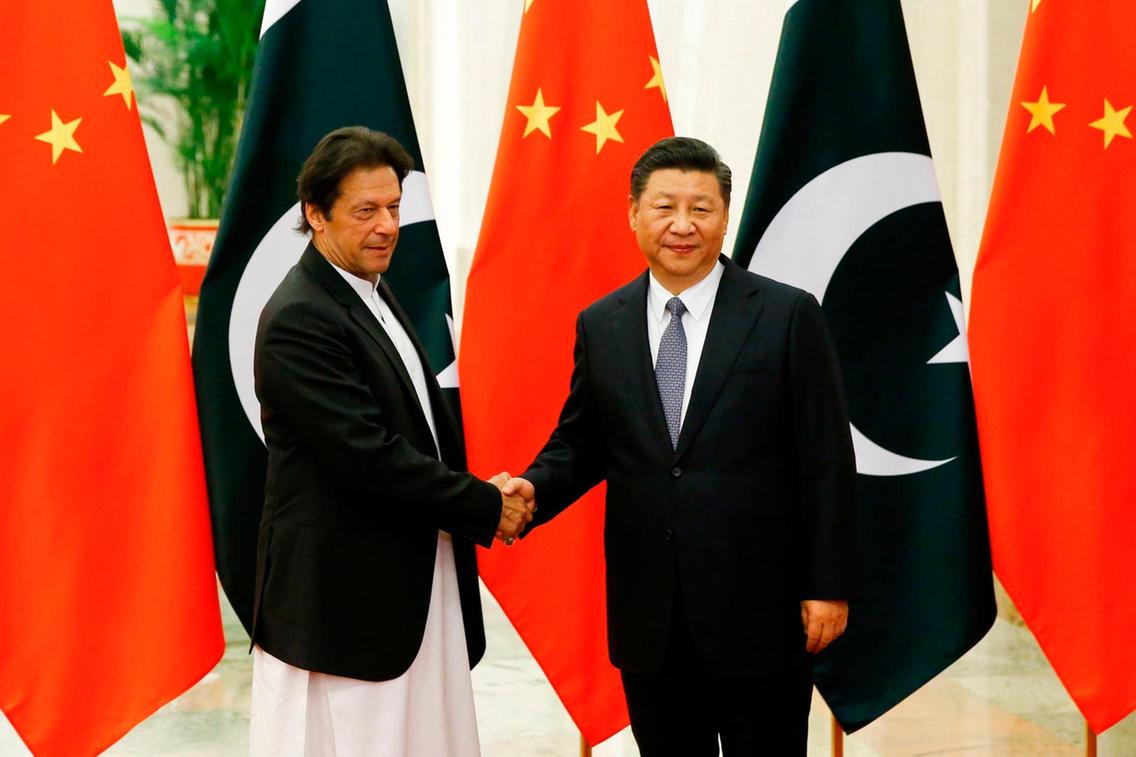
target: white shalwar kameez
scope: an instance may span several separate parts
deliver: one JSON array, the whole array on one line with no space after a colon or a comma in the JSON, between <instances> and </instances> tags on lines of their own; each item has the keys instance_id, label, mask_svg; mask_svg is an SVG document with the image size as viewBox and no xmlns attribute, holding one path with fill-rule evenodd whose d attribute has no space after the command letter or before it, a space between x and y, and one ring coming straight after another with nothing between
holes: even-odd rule
<instances>
[{"instance_id":1,"label":"white shalwar kameez","mask_svg":"<svg viewBox=\"0 0 1136 757\"><path fill-rule=\"evenodd\" d=\"M429 607L423 642L407 673L390 681L373 682L302 670L277 659L258 647L254 647L251 707L250 753L251 757L477 757L480 753L470 672L451 536L439 531ZM362 299L392 339L408 371L436 443L437 435L421 363L409 338L393 312L370 283L336 268Z\"/></svg>"}]
</instances>

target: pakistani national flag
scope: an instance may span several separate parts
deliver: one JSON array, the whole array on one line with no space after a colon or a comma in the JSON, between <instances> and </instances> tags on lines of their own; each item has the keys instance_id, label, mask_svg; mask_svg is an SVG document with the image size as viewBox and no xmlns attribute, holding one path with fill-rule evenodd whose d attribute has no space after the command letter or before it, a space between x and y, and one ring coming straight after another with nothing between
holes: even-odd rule
<instances>
[{"instance_id":1,"label":"pakistani national flag","mask_svg":"<svg viewBox=\"0 0 1136 757\"><path fill-rule=\"evenodd\" d=\"M295 187L300 167L320 138L337 127L363 125L391 134L410 152L419 168L404 181L399 244L386 278L412 320L440 382L457 411L457 380L453 345L449 280L429 196L387 3L373 0L269 0L265 9L259 50L232 180L217 239L200 296L193 355L218 573L228 598L247 629L251 620L257 528L263 499L266 455L253 383L253 341L262 306L307 245L307 237L293 230L301 214Z\"/></svg>"},{"instance_id":2,"label":"pakistani national flag","mask_svg":"<svg viewBox=\"0 0 1136 757\"><path fill-rule=\"evenodd\" d=\"M862 597L852 602L847 634L816 660L817 685L842 726L850 732L869 723L947 667L986 634L996 614L957 265L952 252L922 116L899 0L799 0L789 3L751 183L741 221L735 259L749 269L810 291L822 302L842 365L857 460L857 504L865 586Z\"/></svg>"}]
</instances>

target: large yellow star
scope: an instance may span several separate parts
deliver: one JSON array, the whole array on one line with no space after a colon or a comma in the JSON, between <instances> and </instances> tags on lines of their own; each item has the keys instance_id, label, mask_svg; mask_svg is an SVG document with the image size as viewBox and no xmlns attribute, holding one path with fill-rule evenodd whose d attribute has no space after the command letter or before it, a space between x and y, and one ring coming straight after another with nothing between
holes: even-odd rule
<instances>
[{"instance_id":1,"label":"large yellow star","mask_svg":"<svg viewBox=\"0 0 1136 757\"><path fill-rule=\"evenodd\" d=\"M1024 102L1020 104L1031 113L1031 120L1026 133L1031 132L1040 125L1052 134L1055 134L1054 115L1065 107L1066 103L1050 103L1046 87L1044 85L1039 98L1036 102Z\"/></svg>"},{"instance_id":2,"label":"large yellow star","mask_svg":"<svg viewBox=\"0 0 1136 757\"><path fill-rule=\"evenodd\" d=\"M546 105L543 98L542 91L539 87L532 105L519 105L515 107L526 117L527 121L523 136L527 137L532 132L538 130L551 139L550 118L558 112L561 108L557 106Z\"/></svg>"},{"instance_id":3,"label":"large yellow star","mask_svg":"<svg viewBox=\"0 0 1136 757\"><path fill-rule=\"evenodd\" d=\"M0 114L0 124L2 124L10 118L10 115L2 114Z\"/></svg>"},{"instance_id":4,"label":"large yellow star","mask_svg":"<svg viewBox=\"0 0 1136 757\"><path fill-rule=\"evenodd\" d=\"M644 89L659 88L664 101L667 102L667 93L661 69L660 63L654 56L648 56L653 70L653 76L644 87Z\"/></svg>"},{"instance_id":5,"label":"large yellow star","mask_svg":"<svg viewBox=\"0 0 1136 757\"><path fill-rule=\"evenodd\" d=\"M128 70L124 67L119 67L113 62L108 61L114 77L114 81L104 93L104 96L121 95L128 109L132 109L133 91L131 76Z\"/></svg>"},{"instance_id":6,"label":"large yellow star","mask_svg":"<svg viewBox=\"0 0 1136 757\"><path fill-rule=\"evenodd\" d=\"M1042 0L1032 0L1031 9L1031 13L1035 11L1036 11Z\"/></svg>"},{"instance_id":7,"label":"large yellow star","mask_svg":"<svg viewBox=\"0 0 1136 757\"><path fill-rule=\"evenodd\" d=\"M525 0L524 14L525 13L527 13L534 1L535 0Z\"/></svg>"},{"instance_id":8,"label":"large yellow star","mask_svg":"<svg viewBox=\"0 0 1136 757\"><path fill-rule=\"evenodd\" d=\"M75 140L74 133L81 123L81 118L65 123L60 119L54 110L51 111L52 128L48 131L35 136L35 139L52 145L52 163L55 164L64 150L72 150L78 152L84 152Z\"/></svg>"},{"instance_id":9,"label":"large yellow star","mask_svg":"<svg viewBox=\"0 0 1136 757\"><path fill-rule=\"evenodd\" d=\"M596 106L596 120L588 125L582 126L581 130L595 135L597 140L596 153L599 154L607 140L611 140L621 143L625 142L616 127L625 110L620 110L610 114L606 113L598 100Z\"/></svg>"},{"instance_id":10,"label":"large yellow star","mask_svg":"<svg viewBox=\"0 0 1136 757\"><path fill-rule=\"evenodd\" d=\"M1096 121L1090 123L1090 127L1100 129L1104 134L1104 146L1106 150L1115 136L1121 136L1131 139L1132 135L1124 122L1133 106L1126 107L1120 110L1115 110L1107 98L1104 101L1104 116Z\"/></svg>"}]
</instances>

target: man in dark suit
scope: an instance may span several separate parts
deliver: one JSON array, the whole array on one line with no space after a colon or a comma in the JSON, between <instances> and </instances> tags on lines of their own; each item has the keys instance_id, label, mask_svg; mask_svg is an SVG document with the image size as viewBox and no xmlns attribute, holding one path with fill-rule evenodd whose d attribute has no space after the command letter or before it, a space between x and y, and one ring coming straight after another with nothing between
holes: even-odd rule
<instances>
[{"instance_id":1,"label":"man in dark suit","mask_svg":"<svg viewBox=\"0 0 1136 757\"><path fill-rule=\"evenodd\" d=\"M716 755L720 738L725 755L805 755L811 686L807 652L819 652L843 632L857 567L852 544L854 459L836 357L817 301L805 292L747 272L720 254L727 225L732 175L713 148L693 138L668 138L647 149L631 173L629 220L650 270L579 314L570 390L556 430L529 469L504 487L540 504L533 525L545 523L602 480L607 482L605 545L610 656L622 675L633 731L643 755Z\"/></svg>"},{"instance_id":2,"label":"man in dark suit","mask_svg":"<svg viewBox=\"0 0 1136 757\"><path fill-rule=\"evenodd\" d=\"M469 670L485 652L474 543L490 546L495 533L511 538L531 516L524 502L466 473L462 439L411 325L381 275L387 270L398 239L402 181L412 168L412 159L391 136L354 126L327 134L305 163L298 179L302 229L311 235L311 243L268 302L260 320L255 349L255 376L268 454L266 495L259 537L252 638L255 647L251 747L252 754L320 754L479 755Z\"/></svg>"}]
</instances>

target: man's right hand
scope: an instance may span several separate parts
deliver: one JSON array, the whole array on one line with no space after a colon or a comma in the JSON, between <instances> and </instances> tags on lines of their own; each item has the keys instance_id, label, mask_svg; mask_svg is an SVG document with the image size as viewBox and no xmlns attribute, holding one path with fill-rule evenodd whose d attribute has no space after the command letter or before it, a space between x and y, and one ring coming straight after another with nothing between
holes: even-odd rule
<instances>
[{"instance_id":1,"label":"man's right hand","mask_svg":"<svg viewBox=\"0 0 1136 757\"><path fill-rule=\"evenodd\" d=\"M496 534L497 538L509 545L518 536L532 519L532 512L535 507L535 503L530 495L527 499L519 489L524 488L515 484L510 485L511 480L526 483L530 492L533 486L523 479L512 479L507 472L501 472L489 480L502 491L502 507L499 526Z\"/></svg>"}]
</instances>

